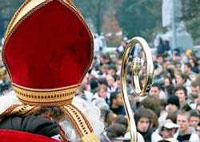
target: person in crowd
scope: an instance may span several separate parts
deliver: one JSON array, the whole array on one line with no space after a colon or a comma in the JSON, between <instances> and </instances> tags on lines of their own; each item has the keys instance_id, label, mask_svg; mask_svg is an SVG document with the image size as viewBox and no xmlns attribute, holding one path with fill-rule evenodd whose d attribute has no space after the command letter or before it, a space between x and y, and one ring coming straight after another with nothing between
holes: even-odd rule
<instances>
[{"instance_id":1,"label":"person in crowd","mask_svg":"<svg viewBox=\"0 0 200 142\"><path fill-rule=\"evenodd\" d=\"M190 119L189 120L190 126L194 128L195 129L196 129L200 121L200 114L198 114L196 110L191 110L190 113Z\"/></svg>"},{"instance_id":2,"label":"person in crowd","mask_svg":"<svg viewBox=\"0 0 200 142\"><path fill-rule=\"evenodd\" d=\"M172 64L177 65L175 66L179 65L180 65L181 61L181 57L180 50L176 48L176 49L173 50L172 60ZM180 67L181 66L179 66L179 67Z\"/></svg>"},{"instance_id":3,"label":"person in crowd","mask_svg":"<svg viewBox=\"0 0 200 142\"><path fill-rule=\"evenodd\" d=\"M174 137L174 135L176 132L178 128L178 125L174 123L169 119L165 120L162 125L161 123L159 127L155 132L154 131L151 138L151 142L160 142L162 140L168 140L170 139L174 141L172 142L177 142L177 141Z\"/></svg>"},{"instance_id":4,"label":"person in crowd","mask_svg":"<svg viewBox=\"0 0 200 142\"><path fill-rule=\"evenodd\" d=\"M115 124L111 124L106 130L106 134L107 136L111 141L112 142L116 142L114 141L118 138L119 140L120 136L122 138L125 136L127 129L124 125L117 123L113 123Z\"/></svg>"},{"instance_id":5,"label":"person in crowd","mask_svg":"<svg viewBox=\"0 0 200 142\"><path fill-rule=\"evenodd\" d=\"M120 92L121 90L121 83L120 76L117 76L116 81L116 92Z\"/></svg>"},{"instance_id":6,"label":"person in crowd","mask_svg":"<svg viewBox=\"0 0 200 142\"><path fill-rule=\"evenodd\" d=\"M157 54L156 59L158 65L162 67L162 66L164 62L164 58L162 54Z\"/></svg>"},{"instance_id":7,"label":"person in crowd","mask_svg":"<svg viewBox=\"0 0 200 142\"><path fill-rule=\"evenodd\" d=\"M200 94L200 86L198 81L196 80L194 81L192 81L191 86L191 92L188 97L188 101L190 105L191 108L194 109L195 109L197 103L198 97L199 92Z\"/></svg>"},{"instance_id":8,"label":"person in crowd","mask_svg":"<svg viewBox=\"0 0 200 142\"><path fill-rule=\"evenodd\" d=\"M102 46L103 48L103 43L100 37L100 36L97 35L99 34L95 34L94 37L94 53L97 55L101 53L103 49Z\"/></svg>"},{"instance_id":9,"label":"person in crowd","mask_svg":"<svg viewBox=\"0 0 200 142\"><path fill-rule=\"evenodd\" d=\"M123 125L119 123L114 123L108 127L102 135L102 136L101 142L130 142L130 134L131 133L127 132L127 127L126 127ZM139 133L137 133L137 138L138 142L145 142L141 134Z\"/></svg>"},{"instance_id":10,"label":"person in crowd","mask_svg":"<svg viewBox=\"0 0 200 142\"><path fill-rule=\"evenodd\" d=\"M173 94L174 89L174 85L171 78L172 77L166 76L164 80L164 91L167 96L168 97Z\"/></svg>"},{"instance_id":11,"label":"person in crowd","mask_svg":"<svg viewBox=\"0 0 200 142\"><path fill-rule=\"evenodd\" d=\"M100 65L104 65L105 64L109 65L111 63L111 59L109 54L102 54L100 57Z\"/></svg>"},{"instance_id":12,"label":"person in crowd","mask_svg":"<svg viewBox=\"0 0 200 142\"><path fill-rule=\"evenodd\" d=\"M103 64L100 66L99 64L98 67L99 67L98 78L105 78L107 73L108 67L108 65L107 64Z\"/></svg>"},{"instance_id":13,"label":"person in crowd","mask_svg":"<svg viewBox=\"0 0 200 142\"><path fill-rule=\"evenodd\" d=\"M127 129L128 127L128 122L127 118L123 115L118 115L114 121L112 122L114 123L118 123L124 125Z\"/></svg>"},{"instance_id":14,"label":"person in crowd","mask_svg":"<svg viewBox=\"0 0 200 142\"><path fill-rule=\"evenodd\" d=\"M166 100L167 98L167 97L164 92L163 90L162 92L161 85L160 84L156 84L156 83L152 85L150 91L150 96L153 96L160 99L161 100Z\"/></svg>"},{"instance_id":15,"label":"person in crowd","mask_svg":"<svg viewBox=\"0 0 200 142\"><path fill-rule=\"evenodd\" d=\"M105 128L112 124L112 122L113 124L116 119L118 115L113 112L109 109L108 109L105 114L104 121Z\"/></svg>"},{"instance_id":16,"label":"person in crowd","mask_svg":"<svg viewBox=\"0 0 200 142\"><path fill-rule=\"evenodd\" d=\"M116 66L113 64L112 64L108 66L107 74L108 74L114 77L115 80L116 78Z\"/></svg>"},{"instance_id":17,"label":"person in crowd","mask_svg":"<svg viewBox=\"0 0 200 142\"><path fill-rule=\"evenodd\" d=\"M117 87L115 80L115 79L112 75L108 74L106 75L106 79L108 83L108 93L111 93L116 91Z\"/></svg>"},{"instance_id":18,"label":"person in crowd","mask_svg":"<svg viewBox=\"0 0 200 142\"><path fill-rule=\"evenodd\" d=\"M191 87L190 89L191 83L191 82L187 77L185 74L181 73L179 73L175 74L175 76L176 86L175 84L176 88L178 86L182 86L186 87L188 93L191 93Z\"/></svg>"},{"instance_id":19,"label":"person in crowd","mask_svg":"<svg viewBox=\"0 0 200 142\"><path fill-rule=\"evenodd\" d=\"M160 90L161 92L160 88L161 89L159 84L154 84L151 86L150 95L151 96L153 96L157 98L160 98Z\"/></svg>"},{"instance_id":20,"label":"person in crowd","mask_svg":"<svg viewBox=\"0 0 200 142\"><path fill-rule=\"evenodd\" d=\"M121 68L122 62L122 58L118 58L116 62L116 64L117 70L116 75L120 76Z\"/></svg>"},{"instance_id":21,"label":"person in crowd","mask_svg":"<svg viewBox=\"0 0 200 142\"><path fill-rule=\"evenodd\" d=\"M163 71L163 65L164 59L162 55L157 55L156 57L156 61L154 63L154 67L155 65L154 70L154 76L155 80L154 81L155 83L159 83L162 79L162 75L161 75Z\"/></svg>"},{"instance_id":22,"label":"person in crowd","mask_svg":"<svg viewBox=\"0 0 200 142\"><path fill-rule=\"evenodd\" d=\"M118 92L114 92L112 93L111 94L110 100L111 104L110 102L110 108L115 114L120 115L125 115L125 110L122 97L122 94Z\"/></svg>"},{"instance_id":23,"label":"person in crowd","mask_svg":"<svg viewBox=\"0 0 200 142\"><path fill-rule=\"evenodd\" d=\"M179 126L179 128L175 136L175 137L179 142L183 142L187 141L192 142L198 142L200 141L199 137L194 128L190 127L190 122L189 124L190 116L189 112L184 112L182 111L178 113L177 118L177 123Z\"/></svg>"},{"instance_id":24,"label":"person in crowd","mask_svg":"<svg viewBox=\"0 0 200 142\"><path fill-rule=\"evenodd\" d=\"M106 102L109 102L110 96L110 94L106 91L108 90L106 85L102 84L101 86L100 84L98 88L97 91L98 89L97 93L94 94L93 98L96 97L102 98L105 99Z\"/></svg>"},{"instance_id":25,"label":"person in crowd","mask_svg":"<svg viewBox=\"0 0 200 142\"><path fill-rule=\"evenodd\" d=\"M183 86L179 86L175 88L174 92L176 96L178 96L180 104L180 109L183 110L187 111L191 110L191 108L188 103L187 100L188 97L187 93L187 89Z\"/></svg>"},{"instance_id":26,"label":"person in crowd","mask_svg":"<svg viewBox=\"0 0 200 142\"><path fill-rule=\"evenodd\" d=\"M120 43L122 44L118 47L117 48L115 52L118 57L119 55L119 57L123 55L124 50L126 47L128 43L126 38Z\"/></svg>"},{"instance_id":27,"label":"person in crowd","mask_svg":"<svg viewBox=\"0 0 200 142\"><path fill-rule=\"evenodd\" d=\"M161 54L166 53L164 52L170 50L167 48L170 48L166 46L168 45L166 45L164 40L160 37L159 38L159 45L157 47L157 54Z\"/></svg>"},{"instance_id":28,"label":"person in crowd","mask_svg":"<svg viewBox=\"0 0 200 142\"><path fill-rule=\"evenodd\" d=\"M192 71L192 65L189 63L185 63L184 66L184 72L183 72L187 77L188 75L189 79L193 81L194 79L195 81L196 73Z\"/></svg>"},{"instance_id":29,"label":"person in crowd","mask_svg":"<svg viewBox=\"0 0 200 142\"><path fill-rule=\"evenodd\" d=\"M94 94L98 91L98 85L99 87L98 79L94 77L93 76L90 80L89 85L90 83L90 92Z\"/></svg>"},{"instance_id":30,"label":"person in crowd","mask_svg":"<svg viewBox=\"0 0 200 142\"><path fill-rule=\"evenodd\" d=\"M188 59L190 64L191 64L192 68L192 71L196 73L199 73L199 66L198 68L199 65L198 60L200 60L196 58L198 57L193 56Z\"/></svg>"},{"instance_id":31,"label":"person in crowd","mask_svg":"<svg viewBox=\"0 0 200 142\"><path fill-rule=\"evenodd\" d=\"M177 114L180 107L179 98L177 96L173 95L169 97L167 101L166 110L168 113L173 113Z\"/></svg>"},{"instance_id":32,"label":"person in crowd","mask_svg":"<svg viewBox=\"0 0 200 142\"><path fill-rule=\"evenodd\" d=\"M143 108L139 108L135 113L135 115L134 116L137 129L137 130L143 137L145 141L146 142L151 142L151 136L154 131L154 128L152 128L153 123L153 119L151 111L148 109Z\"/></svg>"},{"instance_id":33,"label":"person in crowd","mask_svg":"<svg viewBox=\"0 0 200 142\"><path fill-rule=\"evenodd\" d=\"M178 97L174 95L172 95L168 98L167 103L164 110L162 112L161 110L160 117L158 119L159 124L163 124L166 120L166 119L170 119L171 120L175 123L176 123L176 119L178 111L179 111L180 105Z\"/></svg>"},{"instance_id":34,"label":"person in crowd","mask_svg":"<svg viewBox=\"0 0 200 142\"><path fill-rule=\"evenodd\" d=\"M163 107L160 100L157 98L152 96L148 96L142 100L140 100L142 101L138 103L138 108L137 109L141 107L145 107L144 108L152 110L157 116L158 118L160 115L160 113Z\"/></svg>"}]
</instances>

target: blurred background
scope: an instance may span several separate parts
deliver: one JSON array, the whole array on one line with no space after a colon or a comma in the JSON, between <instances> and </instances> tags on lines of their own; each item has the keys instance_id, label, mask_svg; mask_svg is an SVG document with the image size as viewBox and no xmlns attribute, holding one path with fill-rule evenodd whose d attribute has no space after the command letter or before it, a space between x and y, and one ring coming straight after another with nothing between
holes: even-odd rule
<instances>
[{"instance_id":1,"label":"blurred background","mask_svg":"<svg viewBox=\"0 0 200 142\"><path fill-rule=\"evenodd\" d=\"M175 0L175 4L173 0L106 0L74 0L75 5L79 8L85 18L96 36L100 36L106 41L106 46L111 47L119 46L124 39L129 38L136 36L141 36L145 38L148 42L152 44L152 47L156 46L154 42L157 37L162 37L166 40L169 40L171 46L175 46L179 48L191 48L194 46L200 45L200 17L198 16L200 13L200 0ZM17 9L24 0L0 0L0 38L2 38L9 21ZM191 43L179 43L183 39ZM176 36L174 42L173 40L173 36ZM176 29L174 34L173 30Z\"/></svg>"}]
</instances>

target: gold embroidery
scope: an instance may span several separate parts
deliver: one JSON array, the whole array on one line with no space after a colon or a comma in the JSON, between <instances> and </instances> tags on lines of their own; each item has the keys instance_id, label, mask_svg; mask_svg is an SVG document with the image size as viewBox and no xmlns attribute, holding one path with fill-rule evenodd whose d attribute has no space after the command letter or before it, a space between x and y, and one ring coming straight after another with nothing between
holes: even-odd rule
<instances>
[{"instance_id":1,"label":"gold embroidery","mask_svg":"<svg viewBox=\"0 0 200 142\"><path fill-rule=\"evenodd\" d=\"M13 88L16 93L17 97L23 102L26 104L38 104L42 106L47 105L57 105L70 104L76 91L78 86L69 87L61 89L55 90L57 89L33 89L21 88L17 86L13 85Z\"/></svg>"},{"instance_id":2,"label":"gold embroidery","mask_svg":"<svg viewBox=\"0 0 200 142\"><path fill-rule=\"evenodd\" d=\"M98 138L97 137L93 132L93 130L89 122L86 118L75 106L71 105L67 105L62 108L64 112L69 118L70 120L73 124L73 125L76 129L78 134L81 138L82 142L99 142Z\"/></svg>"},{"instance_id":3,"label":"gold embroidery","mask_svg":"<svg viewBox=\"0 0 200 142\"><path fill-rule=\"evenodd\" d=\"M100 141L97 136L93 133L89 133L91 134L85 135L85 136L81 138L81 142L100 142Z\"/></svg>"},{"instance_id":4,"label":"gold embroidery","mask_svg":"<svg viewBox=\"0 0 200 142\"><path fill-rule=\"evenodd\" d=\"M12 111L10 114L12 115L13 114L18 114L23 115L32 110L35 106L26 105L22 105L17 107L13 110Z\"/></svg>"},{"instance_id":5,"label":"gold embroidery","mask_svg":"<svg viewBox=\"0 0 200 142\"><path fill-rule=\"evenodd\" d=\"M40 106L35 106L25 105L21 104L23 105L14 105L10 107L2 113L0 115L0 119L9 115L23 115L32 114L36 112L40 109Z\"/></svg>"}]
</instances>

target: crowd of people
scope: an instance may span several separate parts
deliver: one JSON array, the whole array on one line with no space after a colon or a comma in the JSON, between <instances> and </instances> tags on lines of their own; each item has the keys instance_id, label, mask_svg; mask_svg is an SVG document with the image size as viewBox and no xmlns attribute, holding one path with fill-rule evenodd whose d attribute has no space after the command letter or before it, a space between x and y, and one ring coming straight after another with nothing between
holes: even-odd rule
<instances>
[{"instance_id":1,"label":"crowd of people","mask_svg":"<svg viewBox=\"0 0 200 142\"><path fill-rule=\"evenodd\" d=\"M161 54L153 54L154 72L153 84L147 97L140 98L129 91L129 97L134 115L136 125L138 133L139 142L187 142L185 141L194 142L199 142L200 138L200 87L199 60L191 50L182 53L178 50L174 50L171 56L165 52ZM88 73L84 79L76 95L82 98L82 99L100 110L100 119L104 124L104 129L99 136L102 142L126 142L130 141L129 129L122 97L120 79L120 73L123 53L123 49L126 48L126 43L122 43L121 47L117 48L115 52L109 53L98 52L95 57L91 67ZM7 88L0 92L4 95L6 95L8 89L12 90L8 82ZM140 83L142 83L144 76L140 74ZM6 79L2 77L2 82L6 82L7 78Z\"/></svg>"},{"instance_id":2,"label":"crowd of people","mask_svg":"<svg viewBox=\"0 0 200 142\"><path fill-rule=\"evenodd\" d=\"M155 68L154 73L153 84L147 97L141 98L135 96L130 92L129 98L134 112L135 124L136 122L137 130L141 135L144 142L159 142L163 141L176 142L181 142L185 141L194 142L198 142L200 135L200 83L199 64L199 60L191 49L181 53L179 49L174 49L172 54L168 54L168 51L158 54L160 53L153 54L154 68ZM120 71L122 60L123 47L125 45L123 42L123 46L117 49L114 54L103 53L95 58L95 59L88 75L82 85L82 94L101 110L101 117L105 125L105 133L110 142L121 141L127 141L128 133L128 126L125 114L122 98L120 80ZM140 82L145 77L140 75Z\"/></svg>"}]
</instances>

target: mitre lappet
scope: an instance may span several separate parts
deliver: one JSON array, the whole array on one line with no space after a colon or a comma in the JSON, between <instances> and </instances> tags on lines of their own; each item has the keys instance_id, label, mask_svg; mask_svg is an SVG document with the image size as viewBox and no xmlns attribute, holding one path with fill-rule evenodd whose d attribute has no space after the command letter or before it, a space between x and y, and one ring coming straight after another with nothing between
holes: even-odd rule
<instances>
[{"instance_id":1,"label":"mitre lappet","mask_svg":"<svg viewBox=\"0 0 200 142\"><path fill-rule=\"evenodd\" d=\"M56 106L60 108L75 128L82 142L99 142L98 137L94 134L93 129L88 120L79 109L72 104L72 101L76 91L87 72L92 62L93 56L93 37L90 30L81 14L70 0L26 0L17 11L8 26L5 36L5 41L3 45L3 60L12 82L13 89L17 97L23 104L14 105L10 107L0 115L1 118L10 115L17 114L21 115L32 114L37 111L40 107L47 106Z\"/></svg>"}]
</instances>

